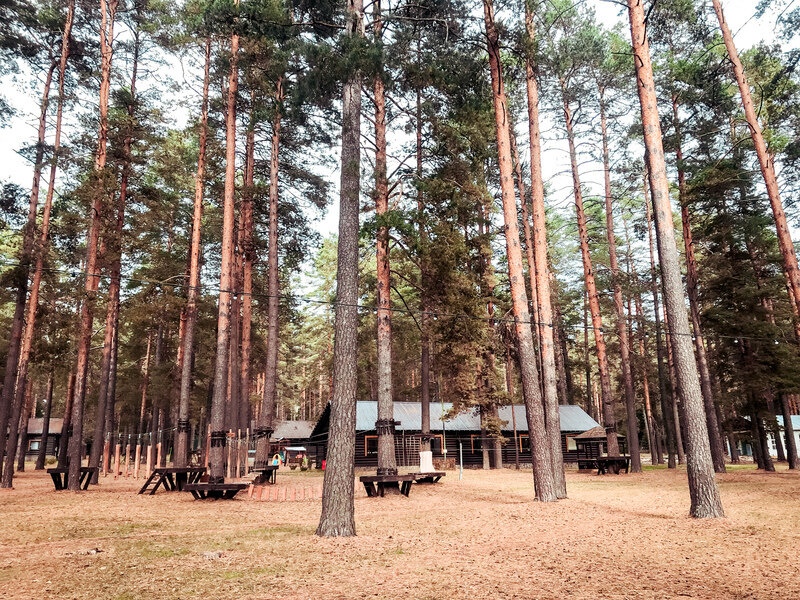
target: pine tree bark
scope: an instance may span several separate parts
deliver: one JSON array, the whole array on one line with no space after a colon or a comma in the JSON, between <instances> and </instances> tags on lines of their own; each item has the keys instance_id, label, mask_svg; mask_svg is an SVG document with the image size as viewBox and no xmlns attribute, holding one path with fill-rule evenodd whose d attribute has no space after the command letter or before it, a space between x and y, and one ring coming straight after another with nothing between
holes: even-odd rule
<instances>
[{"instance_id":1,"label":"pine tree bark","mask_svg":"<svg viewBox=\"0 0 800 600\"><path fill-rule=\"evenodd\" d=\"M620 358L625 394L628 452L631 456L630 471L636 473L642 472L638 433L638 419L636 413L636 401L631 364L630 340L625 312L616 247L610 174L610 167L607 126L605 91L602 86L598 86L600 110L606 218L606 230L609 252L609 258L613 287L613 299L617 320L617 327L620 344Z\"/></svg>"},{"instance_id":2,"label":"pine tree bark","mask_svg":"<svg viewBox=\"0 0 800 600\"><path fill-rule=\"evenodd\" d=\"M185 467L188 462L189 430L189 410L192 382L192 358L198 310L197 303L199 292L201 230L202 220L205 168L208 125L208 100L210 81L211 39L209 35L205 43L205 60L199 140L199 151L197 171L195 177L195 187L191 239L189 279L187 291L186 318L183 341L183 360L181 366L181 377L177 426L178 432L174 463L176 467Z\"/></svg>"},{"instance_id":3,"label":"pine tree bark","mask_svg":"<svg viewBox=\"0 0 800 600\"><path fill-rule=\"evenodd\" d=\"M80 488L80 467L83 445L83 415L87 384L88 365L97 292L100 278L98 260L98 241L102 219L102 214L105 192L105 170L107 151L108 125L108 108L113 47L113 32L118 0L101 0L101 81L99 97L100 117L98 148L91 182L92 194L85 266L86 274L83 303L81 309L76 366L76 375L72 406L72 433L69 439L68 455L69 468L67 488L77 492Z\"/></svg>"},{"instance_id":4,"label":"pine tree bark","mask_svg":"<svg viewBox=\"0 0 800 600\"><path fill-rule=\"evenodd\" d=\"M35 470L43 470L45 466L46 460L47 447L49 439L49 430L52 411L52 406L54 382L54 374L51 367L48 377L46 396L46 404L44 408L41 439L36 461L35 466Z\"/></svg>"},{"instance_id":5,"label":"pine tree bark","mask_svg":"<svg viewBox=\"0 0 800 600\"><path fill-rule=\"evenodd\" d=\"M748 124L771 206L776 227L778 241L783 263L783 269L793 296L792 299L800 312L800 272L797 258L779 191L773 159L768 152L752 99L749 84L733 40L731 31L725 19L720 0L711 0L718 19L727 51L733 67L734 73L739 89L746 120Z\"/></svg>"},{"instance_id":6,"label":"pine tree bark","mask_svg":"<svg viewBox=\"0 0 800 600\"><path fill-rule=\"evenodd\" d=\"M240 397L239 424L244 429L250 427L250 416L251 412L250 395L251 382L250 363L252 353L251 336L252 314L252 273L255 256L253 237L253 202L254 180L255 119L251 116L251 122L247 132L245 176L242 198L240 232L240 249L242 258L241 285L241 350ZM255 111L255 90L251 90L251 111Z\"/></svg>"},{"instance_id":7,"label":"pine tree bark","mask_svg":"<svg viewBox=\"0 0 800 600\"><path fill-rule=\"evenodd\" d=\"M726 472L720 429L716 416L715 401L712 387L700 318L698 287L698 272L693 243L689 211L686 195L685 173L683 167L683 160L681 130L678 109L677 96L672 95L672 104L676 143L676 156L679 190L679 200L686 257L686 285L690 308L690 313L694 335L694 342L709 436L709 440L715 472L720 473Z\"/></svg>"},{"instance_id":8,"label":"pine tree bark","mask_svg":"<svg viewBox=\"0 0 800 600\"><path fill-rule=\"evenodd\" d=\"M281 76L276 83L276 99L277 109L273 121L270 166L269 212L268 269L268 316L267 347L264 384L262 398L262 406L256 433L258 441L255 462L260 466L268 464L270 448L269 440L274 428L274 423L277 407L277 371L279 340L279 292L278 243L279 157L281 122L280 106L283 99L283 80Z\"/></svg>"},{"instance_id":9,"label":"pine tree bark","mask_svg":"<svg viewBox=\"0 0 800 600\"><path fill-rule=\"evenodd\" d=\"M537 500L548 502L558 500L558 489L555 478L550 440L546 428L545 415L536 367L535 352L521 253L510 144L510 130L509 115L502 75L502 66L500 54L499 33L495 24L492 0L484 0L483 7L492 84L501 186L509 276L522 382L531 446L535 492Z\"/></svg>"},{"instance_id":10,"label":"pine tree bark","mask_svg":"<svg viewBox=\"0 0 800 600\"><path fill-rule=\"evenodd\" d=\"M541 147L539 121L539 106L537 73L531 56L526 56L526 90L530 147L532 236L538 320L542 325L539 329L539 345L541 349L542 383L551 462L557 498L566 498L567 494L561 445L560 416L558 404L554 332L554 314L551 297L550 272L547 254L547 239L544 197L544 187L541 165ZM535 38L534 17L530 4L526 2L525 22L526 32L531 44Z\"/></svg>"},{"instance_id":11,"label":"pine tree bark","mask_svg":"<svg viewBox=\"0 0 800 600\"><path fill-rule=\"evenodd\" d=\"M530 304L532 308L532 329L534 337L534 345L536 349L537 368L542 384L544 377L542 367L540 338L543 325L540 318L538 296L536 288L536 268L530 217L527 202L526 186L523 178L515 131L513 123L509 126L511 148L514 165L514 174L519 194L525 244L526 257L528 265L528 277L531 293Z\"/></svg>"},{"instance_id":12,"label":"pine tree bark","mask_svg":"<svg viewBox=\"0 0 800 600\"><path fill-rule=\"evenodd\" d=\"M37 210L42 170L44 165L44 156L46 125L52 79L58 62L53 59L47 72L41 101L36 153L34 161L34 173L29 202L28 218L23 231L22 248L19 257L19 265L15 273L17 289L14 316L12 320L4 381L0 401L0 431L8 431L8 437L5 441L5 461L0 466L2 481L1 488L12 488L13 468L17 450L19 421L24 401L28 363L33 336L33 327L37 303L28 302L27 319L23 321L28 293L28 284L31 259L35 251Z\"/></svg>"},{"instance_id":13,"label":"pine tree bark","mask_svg":"<svg viewBox=\"0 0 800 600\"><path fill-rule=\"evenodd\" d=\"M653 301L656 338L657 369L662 421L666 443L668 468L676 468L677 447L675 426L671 417L672 413L671 407L672 403L671 393L668 383L668 377L663 340L660 312L660 302L658 290L658 285L653 236L651 224L652 219L648 191L649 185L645 177L644 190L650 259L650 284Z\"/></svg>"},{"instance_id":14,"label":"pine tree bark","mask_svg":"<svg viewBox=\"0 0 800 600\"><path fill-rule=\"evenodd\" d=\"M75 373L71 373L68 379L67 390L65 401L65 407L61 433L58 447L57 468L65 468L67 464L68 441L71 434L72 427L71 423L72 413L72 404L75 379Z\"/></svg>"},{"instance_id":15,"label":"pine tree bark","mask_svg":"<svg viewBox=\"0 0 800 600\"><path fill-rule=\"evenodd\" d=\"M324 480L321 518L316 534L325 537L352 536L356 534L354 516L354 478L357 365L358 236L359 225L361 75L357 70L349 73L343 85L340 206L338 247L337 254L337 279L333 376L328 452ZM363 37L363 0L348 0L347 8L346 33L354 38Z\"/></svg>"},{"instance_id":16,"label":"pine tree bark","mask_svg":"<svg viewBox=\"0 0 800 600\"><path fill-rule=\"evenodd\" d=\"M780 398L781 412L783 420L786 445L786 455L788 462L788 469L794 470L798 468L798 461L797 446L794 433L794 429L791 417L791 413L787 395L786 393L781 393Z\"/></svg>"},{"instance_id":17,"label":"pine tree bark","mask_svg":"<svg viewBox=\"0 0 800 600\"><path fill-rule=\"evenodd\" d=\"M563 102L563 111L567 133L571 165L581 253L583 263L586 289L596 345L602 402L602 415L607 441L607 451L609 456L619 456L620 452L617 435L616 412L616 404L612 393L609 367L602 319L592 260L589 251L588 232L579 173L572 116L565 83L562 78L560 84Z\"/></svg>"},{"instance_id":18,"label":"pine tree bark","mask_svg":"<svg viewBox=\"0 0 800 600\"><path fill-rule=\"evenodd\" d=\"M35 402L33 392L33 381L30 379L26 379L23 409L19 425L19 441L16 449L17 465L17 471L22 473L25 469L25 461L28 444L28 426L32 410L35 414Z\"/></svg>"},{"instance_id":19,"label":"pine tree bark","mask_svg":"<svg viewBox=\"0 0 800 600\"><path fill-rule=\"evenodd\" d=\"M376 253L377 307L376 315L377 325L377 419L375 425L378 441L377 475L393 475L397 473L394 438L395 432L392 381L392 357L391 300L389 251L389 228L386 222L388 206L387 153L386 130L386 100L382 69L379 69L374 81L375 125L375 193L377 228ZM372 12L375 44L382 45L383 25L381 11L381 1L377 0L373 4Z\"/></svg>"},{"instance_id":20,"label":"pine tree bark","mask_svg":"<svg viewBox=\"0 0 800 600\"><path fill-rule=\"evenodd\" d=\"M665 301L671 329L672 346L680 389L683 396L687 427L686 431L688 456L687 469L691 502L690 515L697 518L723 517L724 513L715 478L702 395L686 311L669 196L669 191L653 74L646 33L644 8L640 0L628 0L629 16L643 126L654 212Z\"/></svg>"},{"instance_id":21,"label":"pine tree bark","mask_svg":"<svg viewBox=\"0 0 800 600\"><path fill-rule=\"evenodd\" d=\"M420 291L422 310L420 317L420 330L421 341L420 368L421 430L420 451L431 451L430 426L430 327L430 322L428 314L430 310L430 302L428 293L429 277L427 269L428 236L424 221L424 196L421 184L423 172L422 137L422 113L421 92L417 88L416 95L416 162L418 231L423 253L421 258L420 279Z\"/></svg>"},{"instance_id":22,"label":"pine tree bark","mask_svg":"<svg viewBox=\"0 0 800 600\"><path fill-rule=\"evenodd\" d=\"M229 359L232 275L234 256L234 212L236 144L236 101L238 82L238 62L239 35L235 32L231 36L231 53L226 102L226 162L224 192L223 233L221 253L221 267L218 309L216 354L210 419L211 429L211 441L209 453L209 481L216 482L224 480L226 434L224 429L226 421L225 410Z\"/></svg>"}]
</instances>

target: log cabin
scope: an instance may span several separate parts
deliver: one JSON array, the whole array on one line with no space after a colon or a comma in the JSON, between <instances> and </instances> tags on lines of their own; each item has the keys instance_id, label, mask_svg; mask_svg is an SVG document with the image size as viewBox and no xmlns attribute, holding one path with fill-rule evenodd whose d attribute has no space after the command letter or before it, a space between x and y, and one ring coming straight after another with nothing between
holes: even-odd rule
<instances>
[{"instance_id":1,"label":"log cabin","mask_svg":"<svg viewBox=\"0 0 800 600\"><path fill-rule=\"evenodd\" d=\"M430 420L431 442L434 464L453 467L459 464L462 456L464 468L483 466L483 445L492 441L482 438L478 408L450 416L451 403L432 402L430 406ZM394 402L394 416L396 423L395 450L398 467L410 467L419 465L419 454L421 419L420 402ZM504 465L514 465L516 459L515 442L519 453L519 461L523 464L532 462L525 408L522 404L499 407L499 417L504 423L502 430L504 438L502 453ZM355 467L377 467L377 435L375 431L377 416L377 401L358 401L356 412L356 440ZM577 405L559 405L562 449L565 462L577 464L580 458L575 436L601 426ZM309 444L314 446L318 467L326 454L330 413L330 403L324 410L310 435ZM596 455L598 450L593 448L587 451Z\"/></svg>"}]
</instances>

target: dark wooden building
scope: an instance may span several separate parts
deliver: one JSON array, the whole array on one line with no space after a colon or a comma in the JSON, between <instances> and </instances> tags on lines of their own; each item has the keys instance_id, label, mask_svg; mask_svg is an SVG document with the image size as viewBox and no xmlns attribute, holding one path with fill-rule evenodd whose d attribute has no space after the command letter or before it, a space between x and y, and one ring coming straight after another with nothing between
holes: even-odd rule
<instances>
[{"instance_id":1,"label":"dark wooden building","mask_svg":"<svg viewBox=\"0 0 800 600\"><path fill-rule=\"evenodd\" d=\"M42 442L43 418L29 418L28 423L27 449L25 449L26 459L31 460L37 456ZM46 456L56 456L61 438L63 419L59 418L51 418L49 424L49 433L47 443Z\"/></svg>"},{"instance_id":2,"label":"dark wooden building","mask_svg":"<svg viewBox=\"0 0 800 600\"><path fill-rule=\"evenodd\" d=\"M491 441L481 438L480 419L477 410L471 410L443 420L442 415L447 414L451 407L449 403L430 403L430 426L434 461L445 459L454 459L457 466L462 455L464 467L483 465L482 444ZM419 464L419 449L421 422L420 403L404 402L394 402L394 419L400 423L396 426L395 449L398 466L415 466ZM515 464L515 441L519 451L520 463L531 463L531 455L527 423L524 405L500 406L499 416L505 423L503 430L505 441L502 451L504 464ZM377 436L374 423L377 419L377 403L373 401L358 401L356 414L356 448L355 463L357 467L377 467ZM600 425L578 406L570 405L560 405L562 449L565 461L575 463L579 461L578 448L575 437ZM319 447L318 456L320 461L324 458L327 446L330 411L329 404L321 415L311 434L309 443Z\"/></svg>"}]
</instances>

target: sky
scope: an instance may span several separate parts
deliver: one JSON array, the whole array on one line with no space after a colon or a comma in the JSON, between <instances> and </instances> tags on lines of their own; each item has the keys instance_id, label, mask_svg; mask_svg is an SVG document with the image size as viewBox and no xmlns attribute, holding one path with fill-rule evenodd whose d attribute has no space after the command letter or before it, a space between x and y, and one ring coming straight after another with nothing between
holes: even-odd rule
<instances>
[{"instance_id":1,"label":"sky","mask_svg":"<svg viewBox=\"0 0 800 600\"><path fill-rule=\"evenodd\" d=\"M38 122L41 81L31 86L30 74L23 71L19 75L0 78L0 89L18 113L7 126L0 130L3 142L0 146L0 182L12 182L29 189L32 176L32 164L17 152L20 148L34 143ZM760 19L755 19L756 0L723 0L726 17L735 35L738 48L747 48L763 40L773 41L774 19L769 16ZM550 201L561 205L568 201L571 191L571 181L568 174L568 157L562 142L544 137L543 169L545 178L550 184L551 194ZM165 77L183 85L186 94L183 102L169 111L173 126L182 127L197 109L192 105L191 96L196 88L200 74L196 67L173 59L172 65L166 68ZM618 23L626 24L627 13L621 13L622 6L611 2L595 1L588 4L594 7L599 20L609 28ZM338 229L338 210L334 191L334 202L323 217L313 225L323 235L328 235ZM586 164L584 176L585 184L596 189L602 184L601 173L598 165ZM329 171L325 174L332 181L334 190L338 190L338 171ZM63 142L69 144L70 130L66 129ZM403 144L405 140L390 139L389 143ZM338 155L339 149L331 149ZM549 128L543 122L543 129ZM369 125L365 120L363 127Z\"/></svg>"}]
</instances>

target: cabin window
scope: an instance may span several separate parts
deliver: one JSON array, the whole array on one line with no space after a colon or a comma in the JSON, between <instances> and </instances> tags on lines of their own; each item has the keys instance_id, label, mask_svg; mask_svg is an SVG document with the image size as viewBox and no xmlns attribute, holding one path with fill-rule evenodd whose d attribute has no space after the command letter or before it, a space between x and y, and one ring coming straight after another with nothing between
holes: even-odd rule
<instances>
[{"instance_id":1,"label":"cabin window","mask_svg":"<svg viewBox=\"0 0 800 600\"><path fill-rule=\"evenodd\" d=\"M29 450L32 451L38 451L40 447L40 441L38 440L30 440L29 445Z\"/></svg>"},{"instance_id":2,"label":"cabin window","mask_svg":"<svg viewBox=\"0 0 800 600\"><path fill-rule=\"evenodd\" d=\"M442 453L442 445L443 437L440 433L439 435L432 435L430 439L431 450L433 453L440 454Z\"/></svg>"},{"instance_id":3,"label":"cabin window","mask_svg":"<svg viewBox=\"0 0 800 600\"><path fill-rule=\"evenodd\" d=\"M526 452L530 451L530 442L528 434L519 434L518 437L519 452Z\"/></svg>"},{"instance_id":4,"label":"cabin window","mask_svg":"<svg viewBox=\"0 0 800 600\"><path fill-rule=\"evenodd\" d=\"M364 456L376 456L378 451L378 436L365 436L364 441Z\"/></svg>"},{"instance_id":5,"label":"cabin window","mask_svg":"<svg viewBox=\"0 0 800 600\"><path fill-rule=\"evenodd\" d=\"M566 438L566 443L567 451L577 451L577 445L574 436L565 436Z\"/></svg>"}]
</instances>

